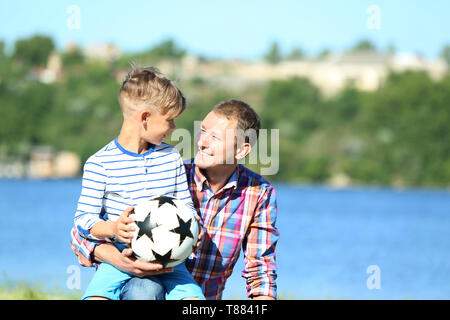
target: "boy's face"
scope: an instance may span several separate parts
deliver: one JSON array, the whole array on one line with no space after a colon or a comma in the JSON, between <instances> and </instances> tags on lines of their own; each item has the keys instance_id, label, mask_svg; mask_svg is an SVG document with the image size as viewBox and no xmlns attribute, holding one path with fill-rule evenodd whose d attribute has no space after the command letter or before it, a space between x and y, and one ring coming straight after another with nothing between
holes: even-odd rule
<instances>
[{"instance_id":1,"label":"boy's face","mask_svg":"<svg viewBox=\"0 0 450 320\"><path fill-rule=\"evenodd\" d=\"M170 131L176 128L174 120L178 115L174 115L173 113L168 113L164 115L156 112L152 113L148 113L145 119L147 125L144 128L144 137L146 141L155 145L160 145Z\"/></svg>"},{"instance_id":2,"label":"boy's face","mask_svg":"<svg viewBox=\"0 0 450 320\"><path fill-rule=\"evenodd\" d=\"M195 163L200 169L205 169L219 165L236 163L235 155L236 153L236 143L234 133L236 129L236 120L228 120L226 117L218 115L212 110L204 119L201 124L201 129L200 134L196 137L195 146Z\"/></svg>"}]
</instances>

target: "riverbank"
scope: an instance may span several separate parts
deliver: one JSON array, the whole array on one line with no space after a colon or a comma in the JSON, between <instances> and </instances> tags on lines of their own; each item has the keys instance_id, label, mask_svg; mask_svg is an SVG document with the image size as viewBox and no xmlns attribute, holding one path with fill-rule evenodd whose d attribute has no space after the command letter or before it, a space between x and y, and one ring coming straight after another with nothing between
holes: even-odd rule
<instances>
[{"instance_id":1,"label":"riverbank","mask_svg":"<svg viewBox=\"0 0 450 320\"><path fill-rule=\"evenodd\" d=\"M9 283L0 285L0 300L81 300L81 294L77 293L63 292L58 288L47 290L44 289L40 286L30 284L26 282L22 282L18 283L12 284ZM298 294L292 293L281 293L278 297L279 300L315 300L319 299L330 300L341 299L343 298L338 298L332 295L328 295L322 298L316 297L307 297L301 294ZM230 300L238 300L240 299L238 295L231 295Z\"/></svg>"},{"instance_id":2,"label":"riverbank","mask_svg":"<svg viewBox=\"0 0 450 320\"><path fill-rule=\"evenodd\" d=\"M0 285L0 300L78 300L82 297L80 294L68 292L64 292L57 288L46 290L44 290L41 286L28 283L24 281L15 283L7 282Z\"/></svg>"}]
</instances>

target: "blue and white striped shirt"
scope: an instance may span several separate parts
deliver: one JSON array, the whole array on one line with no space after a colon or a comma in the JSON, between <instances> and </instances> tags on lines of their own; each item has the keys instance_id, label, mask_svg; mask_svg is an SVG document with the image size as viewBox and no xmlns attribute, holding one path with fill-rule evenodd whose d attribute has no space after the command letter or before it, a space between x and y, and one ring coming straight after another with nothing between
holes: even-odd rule
<instances>
[{"instance_id":1,"label":"blue and white striped shirt","mask_svg":"<svg viewBox=\"0 0 450 320\"><path fill-rule=\"evenodd\" d=\"M84 166L81 194L79 199L74 221L79 232L88 239L98 240L88 232L97 221L115 221L125 209L147 199L160 195L172 196L187 201L193 206L191 197L188 187L182 158L176 148L163 142L158 146L152 146L146 153L140 154L131 152L123 148L115 139L89 158Z\"/></svg>"}]
</instances>

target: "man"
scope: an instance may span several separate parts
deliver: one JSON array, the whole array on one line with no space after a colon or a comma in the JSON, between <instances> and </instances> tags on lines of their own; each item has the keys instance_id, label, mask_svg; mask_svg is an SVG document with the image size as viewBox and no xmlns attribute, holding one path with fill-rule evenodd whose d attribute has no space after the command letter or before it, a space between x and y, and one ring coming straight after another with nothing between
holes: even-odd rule
<instances>
[{"instance_id":1,"label":"man","mask_svg":"<svg viewBox=\"0 0 450 320\"><path fill-rule=\"evenodd\" d=\"M186 174L191 195L195 206L203 221L204 236L198 249L186 262L186 266L202 289L207 299L221 299L226 279L231 275L242 246L245 266L242 275L246 280L247 296L253 299L276 299L276 273L275 250L280 231L275 227L277 213L276 194L271 184L259 175L237 163L248 155L258 136L260 121L255 111L247 104L238 100L227 100L217 104L201 123L201 131L196 140L196 156L185 164ZM99 244L81 239L75 229L73 235L72 247L83 265L92 265L92 260L109 262L117 268L136 275L124 290L134 298L151 298L148 292L155 292L155 280L147 277L160 271L160 265L143 262L132 257L131 250L125 250L122 254L111 244Z\"/></svg>"}]
</instances>

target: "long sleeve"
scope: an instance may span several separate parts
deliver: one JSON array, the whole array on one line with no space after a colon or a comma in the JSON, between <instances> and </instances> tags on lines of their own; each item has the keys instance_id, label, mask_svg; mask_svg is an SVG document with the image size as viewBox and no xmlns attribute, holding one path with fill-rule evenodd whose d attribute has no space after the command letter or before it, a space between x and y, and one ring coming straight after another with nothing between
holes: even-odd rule
<instances>
[{"instance_id":1,"label":"long sleeve","mask_svg":"<svg viewBox=\"0 0 450 320\"><path fill-rule=\"evenodd\" d=\"M83 237L95 240L99 240L92 236L89 231L95 223L102 220L101 215L103 207L103 201L105 192L106 180L107 176L106 171L103 167L100 162L96 161L95 157L90 157L84 166L83 172L82 187L75 215L74 222L77 229Z\"/></svg>"},{"instance_id":2,"label":"long sleeve","mask_svg":"<svg viewBox=\"0 0 450 320\"><path fill-rule=\"evenodd\" d=\"M277 211L276 194L274 189L271 187L266 189L260 198L252 221L247 236L243 242L243 248L245 257L244 261L245 265L242 275L246 279L247 297L253 297L262 295L276 297L276 281L277 276L276 269L276 261L275 250L277 242L279 238L279 232L275 225L277 216Z\"/></svg>"},{"instance_id":3,"label":"long sleeve","mask_svg":"<svg viewBox=\"0 0 450 320\"><path fill-rule=\"evenodd\" d=\"M174 195L177 199L184 200L188 201L193 207L191 194L188 187L186 174L185 171L185 167L182 159L180 155L176 162L177 168L176 173L176 177Z\"/></svg>"}]
</instances>

